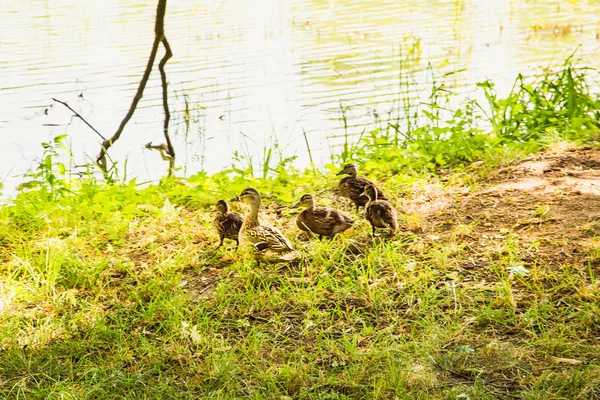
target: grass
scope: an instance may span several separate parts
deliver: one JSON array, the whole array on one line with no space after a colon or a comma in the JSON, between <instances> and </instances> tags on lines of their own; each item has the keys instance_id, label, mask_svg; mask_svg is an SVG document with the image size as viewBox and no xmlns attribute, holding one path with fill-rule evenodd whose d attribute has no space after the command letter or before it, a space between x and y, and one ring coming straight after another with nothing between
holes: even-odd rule
<instances>
[{"instance_id":1,"label":"grass","mask_svg":"<svg viewBox=\"0 0 600 400\"><path fill-rule=\"evenodd\" d=\"M487 219L459 220L447 206L429 214L441 221L433 226L427 215L408 209L400 218L410 232L355 255L343 251L347 239L365 236L369 230L363 218L345 236L324 242L298 240L292 212L278 207L288 205L306 192L320 193L319 202L339 204L324 191L337 183L334 165L319 173L279 165L276 174L254 178L245 169L208 176L201 173L188 179L166 178L158 185L140 188L135 182L109 184L88 179L67 179L68 171L58 161L61 141L45 143L43 163L11 203L0 207L0 394L5 398L35 399L148 398L265 398L294 399L392 398L487 399L508 398L585 399L600 398L598 256L600 248L596 242L583 261L539 257L523 266L527 257L542 244L528 243L516 231L504 230L477 249L471 240ZM579 80L559 119L549 117L558 101L542 102L548 79L569 85L565 68L526 88L538 96L532 112L529 96L495 99L491 85L483 85L494 113L493 133L482 132L473 120L477 106L471 102L452 112L452 123L417 118L409 128L391 125L363 136L363 146L346 145L343 157L360 161L370 178L379 179L401 209L427 194L435 202L476 191L502 165L562 141L595 142L593 105L598 104ZM251 256L243 250L215 249L218 242L208 211L219 198L232 198L246 186L256 186L264 196L264 218L281 227L306 257L299 266L270 265L257 269ZM586 234L595 231L591 224L584 229ZM557 250L565 243L552 243ZM399 131L406 140L396 140Z\"/></svg>"}]
</instances>

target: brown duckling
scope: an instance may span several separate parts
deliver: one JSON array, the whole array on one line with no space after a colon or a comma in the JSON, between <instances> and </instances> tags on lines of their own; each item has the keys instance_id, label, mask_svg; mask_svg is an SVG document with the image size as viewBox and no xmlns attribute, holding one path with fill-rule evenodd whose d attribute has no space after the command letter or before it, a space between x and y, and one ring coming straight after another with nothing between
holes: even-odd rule
<instances>
[{"instance_id":1,"label":"brown duckling","mask_svg":"<svg viewBox=\"0 0 600 400\"><path fill-rule=\"evenodd\" d=\"M357 212L361 206L365 206L369 200L367 196L363 194L365 188L368 184L374 186L377 192L377 198L381 200L388 200L382 191L371 181L363 177L357 176L358 172L358 165L352 163L348 164L339 172L335 175L349 175L341 179L337 190L340 196L348 198L354 202Z\"/></svg>"},{"instance_id":2,"label":"brown duckling","mask_svg":"<svg viewBox=\"0 0 600 400\"><path fill-rule=\"evenodd\" d=\"M376 228L389 228L390 232L390 237L394 235L398 227L397 216L397 212L390 202L387 200L378 199L377 188L373 185L367 185L364 190L363 195L367 196L369 200L365 206L365 218L371 223L373 236L376 236Z\"/></svg>"},{"instance_id":3,"label":"brown duckling","mask_svg":"<svg viewBox=\"0 0 600 400\"><path fill-rule=\"evenodd\" d=\"M229 201L242 201L250 205L250 209L244 219L240 230L240 234L243 239L251 243L257 251L256 258L259 264L261 260L268 262L284 262L299 261L302 257L301 253L293 248L292 244L276 227L265 226L261 225L258 219L258 214L261 203L261 197L259 193L256 189L250 187L243 190L241 194Z\"/></svg>"},{"instance_id":4,"label":"brown duckling","mask_svg":"<svg viewBox=\"0 0 600 400\"><path fill-rule=\"evenodd\" d=\"M222 246L225 238L233 240L236 242L236 250L239 245L239 233L243 222L243 218L241 214L237 212L230 212L229 204L224 200L219 200L216 204L215 210L217 214L213 221L213 226L217 229L220 238L220 242L217 248Z\"/></svg>"},{"instance_id":5,"label":"brown duckling","mask_svg":"<svg viewBox=\"0 0 600 400\"><path fill-rule=\"evenodd\" d=\"M307 208L299 214L296 219L296 223L299 229L319 235L320 241L324 235L331 238L337 234L346 230L352 226L354 221L350 216L345 213L332 208L319 206L317 207L316 202L311 194L304 194L298 203L291 207L296 208L303 205Z\"/></svg>"}]
</instances>

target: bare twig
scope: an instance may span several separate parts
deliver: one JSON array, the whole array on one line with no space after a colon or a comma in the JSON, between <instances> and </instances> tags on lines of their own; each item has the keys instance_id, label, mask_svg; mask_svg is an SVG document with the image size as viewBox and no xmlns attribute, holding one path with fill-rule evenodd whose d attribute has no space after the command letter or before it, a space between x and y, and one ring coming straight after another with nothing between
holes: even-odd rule
<instances>
[{"instance_id":1,"label":"bare twig","mask_svg":"<svg viewBox=\"0 0 600 400\"><path fill-rule=\"evenodd\" d=\"M105 141L106 140L104 136L97 130L88 122L77 112L66 103L55 98L51 99L63 105L67 108L72 112L89 127L101 138Z\"/></svg>"},{"instance_id":2,"label":"bare twig","mask_svg":"<svg viewBox=\"0 0 600 400\"><path fill-rule=\"evenodd\" d=\"M155 38L145 70L131 105L127 113L123 119L114 135L109 139L103 141L101 150L96 160L101 169L106 173L106 155L108 150L120 137L126 125L133 115L140 100L142 99L144 90L150 75L158 51L158 47L164 37L164 21L166 10L166 6L167 0L159 0L155 26Z\"/></svg>"},{"instance_id":3,"label":"bare twig","mask_svg":"<svg viewBox=\"0 0 600 400\"><path fill-rule=\"evenodd\" d=\"M209 284L197 293L199 295L203 293L207 290L215 286L215 285L218 281L218 280Z\"/></svg>"}]
</instances>

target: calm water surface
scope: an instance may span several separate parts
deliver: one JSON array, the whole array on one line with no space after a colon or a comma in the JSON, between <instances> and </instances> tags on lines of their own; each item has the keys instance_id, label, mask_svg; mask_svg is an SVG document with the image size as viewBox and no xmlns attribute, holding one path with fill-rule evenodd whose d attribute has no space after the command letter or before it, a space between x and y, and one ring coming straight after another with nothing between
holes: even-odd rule
<instances>
[{"instance_id":1,"label":"calm water surface","mask_svg":"<svg viewBox=\"0 0 600 400\"><path fill-rule=\"evenodd\" d=\"M397 108L400 83L407 73L419 84L431 79L425 68L430 64L437 75L460 70L445 81L458 92L472 92L475 82L492 78L501 92L508 89L519 71L530 75L546 65L559 62L580 46L578 54L586 65L600 65L600 0L577 1L491 0L392 0L169 0L165 29L175 56L167 64L172 114L171 134L174 138L180 174L189 174L202 169L214 172L231 165L234 152L246 157L240 162L260 164L265 146L277 146L277 157L297 156L297 166L307 165L309 161L304 131L316 164L327 163L340 140L340 107L349 107L350 133L359 133L365 125L374 126L376 116ZM100 150L98 137L64 107L52 101L52 96L67 102L107 137L113 134L128 109L142 74L152 45L156 1L108 0L89 2L78 0L7 0L0 10L0 69L0 178L7 194L23 179L21 174L36 166L42 151L39 143L59 134L68 133L75 164L85 164ZM146 142L162 143L162 111L159 73L155 68L136 113L110 154L122 170L127 159L127 175L141 181L158 179L166 168L158 153L143 149ZM187 106L189 125L183 120Z\"/></svg>"}]
</instances>

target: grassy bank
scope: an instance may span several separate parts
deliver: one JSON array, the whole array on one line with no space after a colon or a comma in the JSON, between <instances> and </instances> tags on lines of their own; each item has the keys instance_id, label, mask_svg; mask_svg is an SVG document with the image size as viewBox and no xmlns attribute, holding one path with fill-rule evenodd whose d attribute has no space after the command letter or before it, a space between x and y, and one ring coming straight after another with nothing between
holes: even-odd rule
<instances>
[{"instance_id":1,"label":"grassy bank","mask_svg":"<svg viewBox=\"0 0 600 400\"><path fill-rule=\"evenodd\" d=\"M481 83L488 105L469 101L450 111L434 100L443 88L434 89L430 103L415 105L404 120L391 120L361 137L359 143L348 143L326 171L299 171L284 163L264 177L254 178L249 169L234 169L210 176L201 173L188 179L170 178L150 187L72 178L60 162L60 140L46 144L43 161L16 198L0 210L0 393L7 398L379 398L546 399L600 398L600 303L597 195L575 185L595 180L600 161L595 149L600 102L585 85L597 72L573 68L568 64L535 80L518 79L509 98L498 99L490 83ZM294 224L294 212L286 207L309 191L322 202L351 210L350 205L331 195L339 163L352 159L363 165L363 173L380 182L401 212L402 234L355 255L343 250L346 239L367 237L369 229L363 218L343 236L330 241L303 240ZM215 251L218 239L208 211L219 198L231 198L247 186L257 187L265 197L262 219L280 227L306 256L301 266L265 266L258 270L249 253L226 248ZM517 160L547 161L540 177L551 191L529 185L505 186L532 178ZM557 172L590 174L578 182L563 182ZM566 151L582 145L590 146L588 150ZM482 131L482 120L489 122L490 130Z\"/></svg>"}]
</instances>

